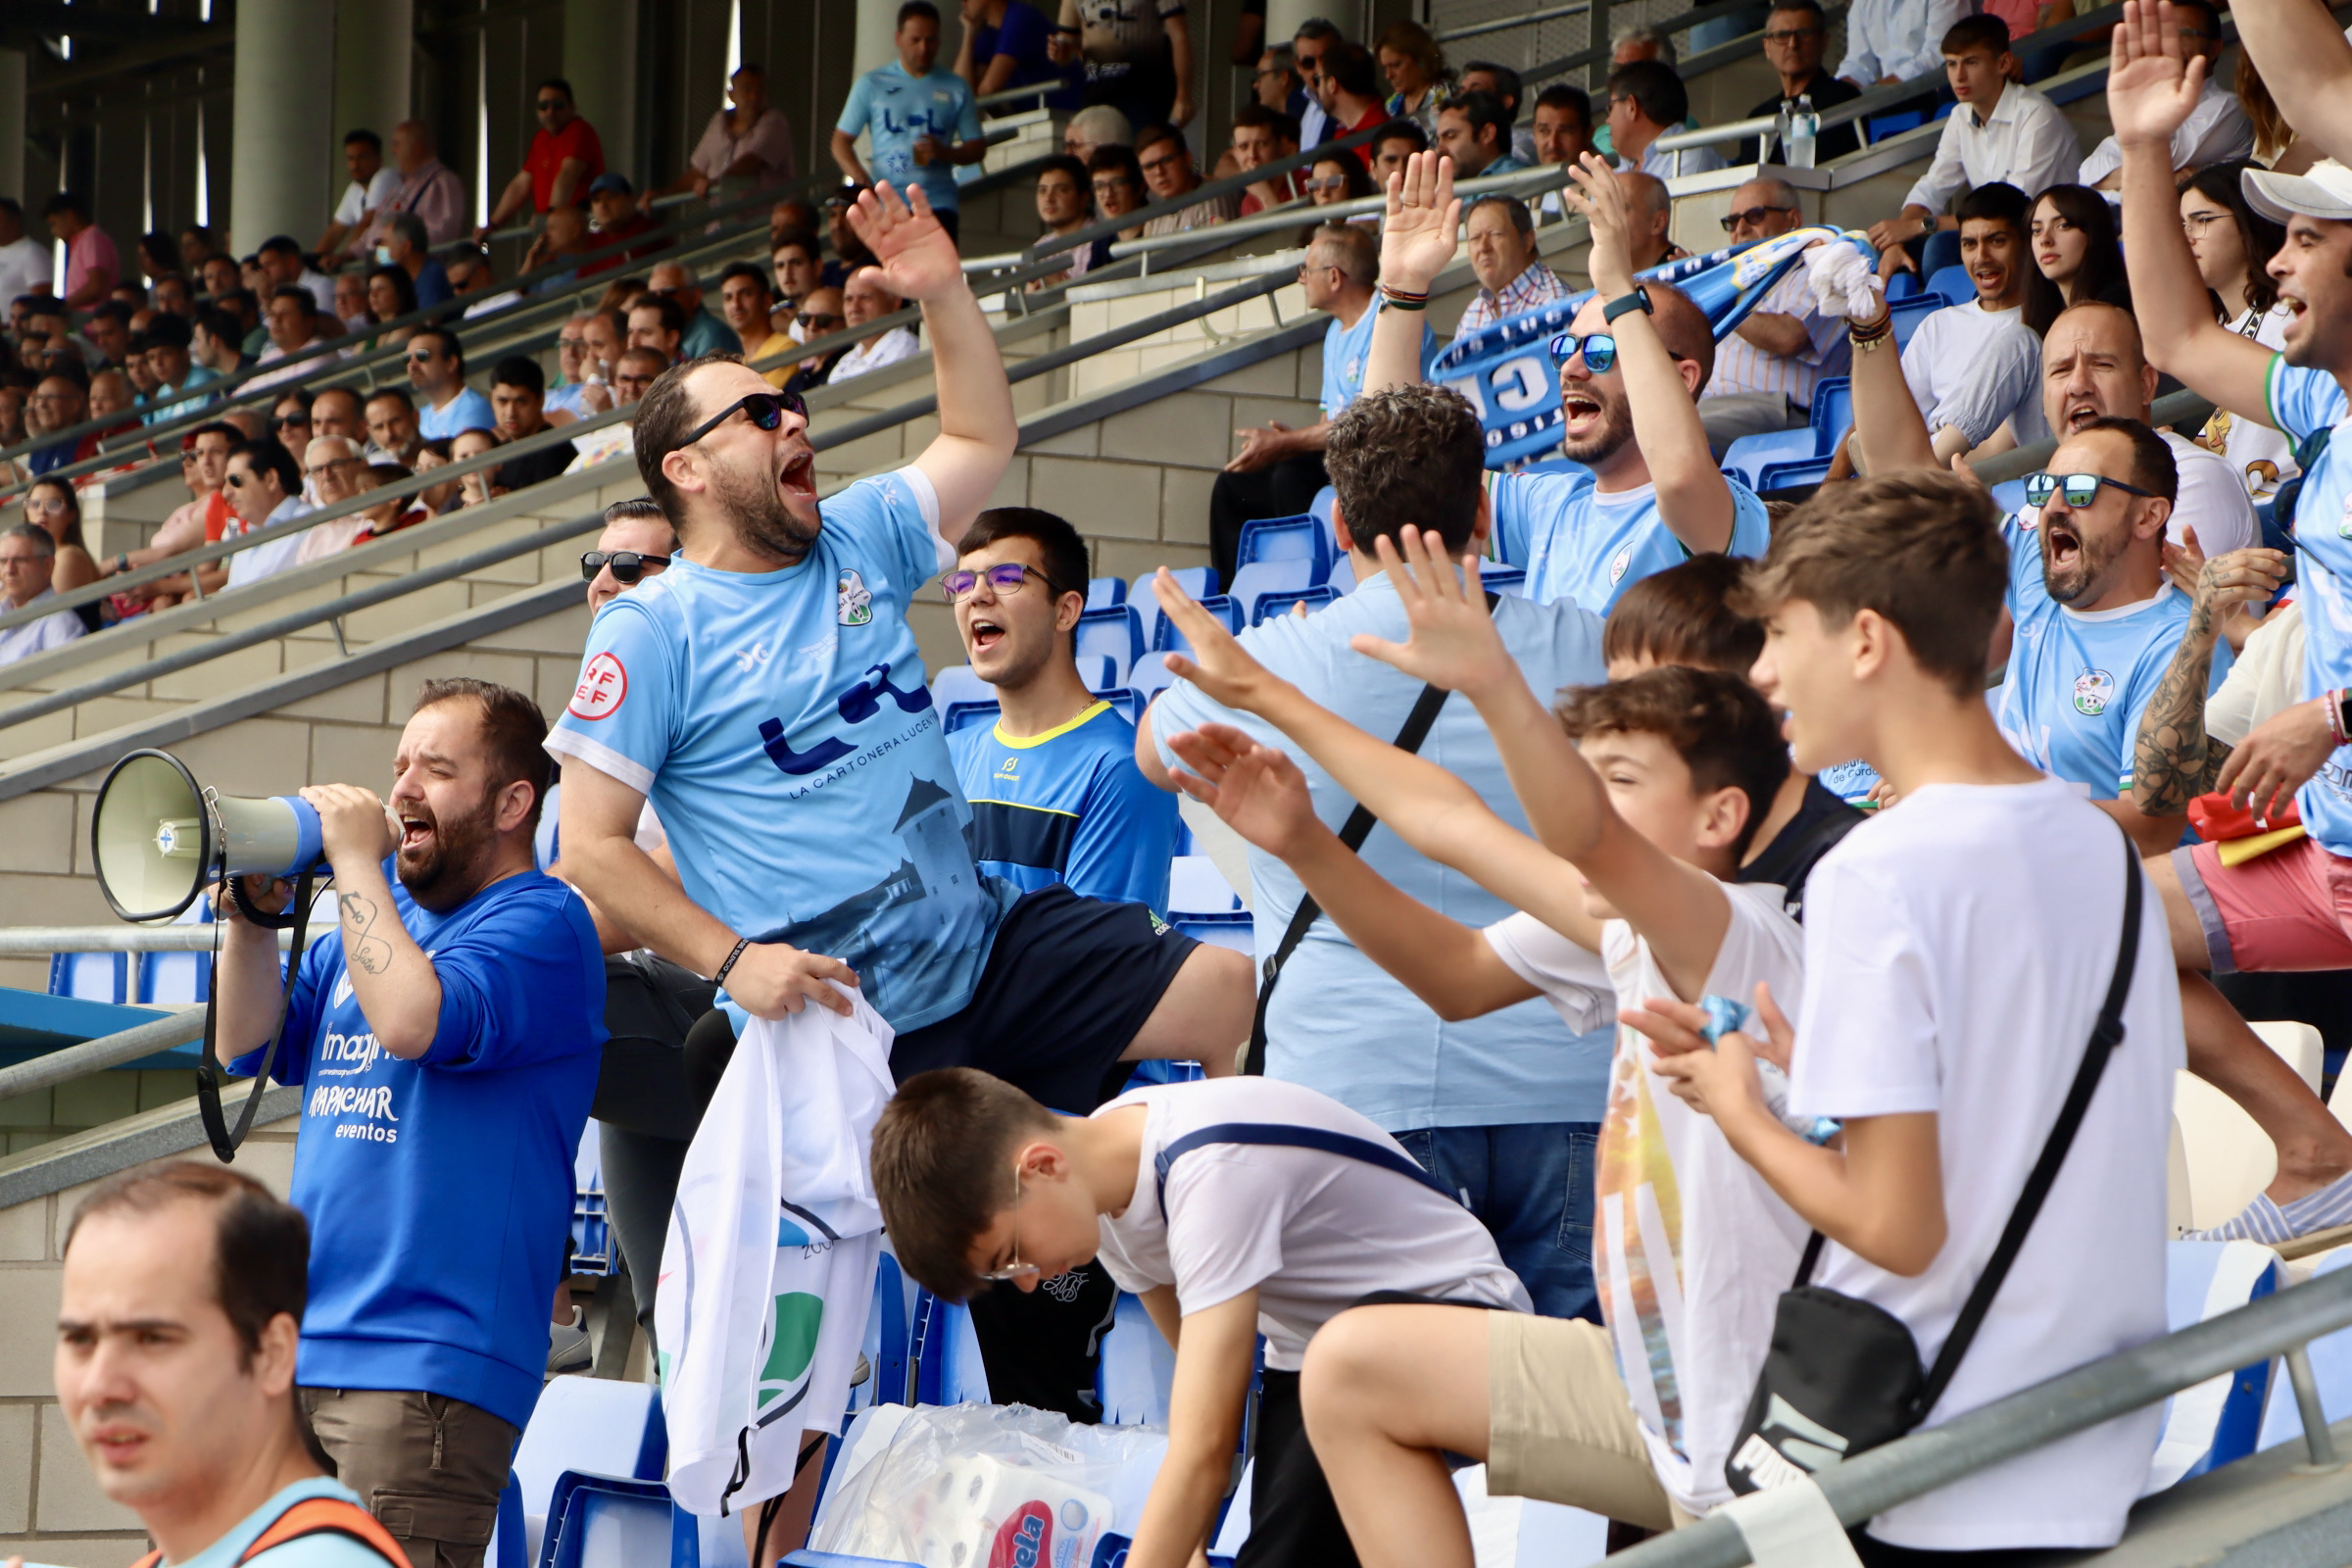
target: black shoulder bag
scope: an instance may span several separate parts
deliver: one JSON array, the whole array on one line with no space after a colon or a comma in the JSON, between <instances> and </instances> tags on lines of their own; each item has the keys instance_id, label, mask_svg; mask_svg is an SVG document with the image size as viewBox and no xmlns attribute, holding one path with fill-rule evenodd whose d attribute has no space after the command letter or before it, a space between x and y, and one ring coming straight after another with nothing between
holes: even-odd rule
<instances>
[{"instance_id":1,"label":"black shoulder bag","mask_svg":"<svg viewBox=\"0 0 2352 1568\"><path fill-rule=\"evenodd\" d=\"M2127 885L2122 937L2113 976L2078 1073L1983 1275L1970 1294L1932 1368L1923 1374L1916 1342L1903 1322L1876 1305L1809 1283L1825 1239L1816 1231L1807 1245L1793 1287L1780 1298L1768 1353L1724 1475L1733 1492L1745 1494L1795 1481L1912 1431L1932 1411L1957 1369L2053 1185L2094 1094L2111 1051L2125 1039L2122 1013L2131 987L2140 936L2142 876L2137 856L2127 840Z\"/></svg>"},{"instance_id":2,"label":"black shoulder bag","mask_svg":"<svg viewBox=\"0 0 2352 1568\"><path fill-rule=\"evenodd\" d=\"M1301 899L1275 952L1265 959L1243 1072L1251 1075L1264 1075L1267 1050L1267 1017L1270 1000L1282 970L1321 911L1316 900L1302 891ZM1408 755L1418 753L1449 692L1427 683L1392 745ZM1359 802L1338 833L1342 843L1351 852L1358 852L1378 818Z\"/></svg>"}]
</instances>

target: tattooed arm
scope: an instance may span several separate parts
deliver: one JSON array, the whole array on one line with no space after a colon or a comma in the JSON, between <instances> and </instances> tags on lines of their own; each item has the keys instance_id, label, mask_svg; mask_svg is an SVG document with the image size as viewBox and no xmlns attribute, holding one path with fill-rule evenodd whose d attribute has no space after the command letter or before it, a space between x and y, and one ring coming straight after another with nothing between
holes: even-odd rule
<instances>
[{"instance_id":1,"label":"tattooed arm","mask_svg":"<svg viewBox=\"0 0 2352 1568\"><path fill-rule=\"evenodd\" d=\"M2190 801L2213 789L2231 748L2206 735L2204 717L2212 661L2223 620L2239 606L2267 601L2282 578L2285 563L2279 552L2251 547L2203 563L2181 642L2143 716L2134 744L2132 802L2140 811L2154 816L2184 812Z\"/></svg>"},{"instance_id":2,"label":"tattooed arm","mask_svg":"<svg viewBox=\"0 0 2352 1568\"><path fill-rule=\"evenodd\" d=\"M355 996L380 1047L405 1060L421 1057L434 1042L443 993L431 961L402 924L382 864L398 841L382 801L370 791L348 784L307 787L300 793L319 811L323 849L334 873L339 897L339 924L348 973Z\"/></svg>"}]
</instances>

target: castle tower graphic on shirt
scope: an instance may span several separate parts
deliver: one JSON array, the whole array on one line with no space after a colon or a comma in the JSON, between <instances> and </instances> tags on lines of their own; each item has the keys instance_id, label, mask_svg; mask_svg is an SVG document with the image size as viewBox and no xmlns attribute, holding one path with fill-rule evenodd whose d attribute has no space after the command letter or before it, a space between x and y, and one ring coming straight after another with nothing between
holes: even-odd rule
<instances>
[{"instance_id":1,"label":"castle tower graphic on shirt","mask_svg":"<svg viewBox=\"0 0 2352 1568\"><path fill-rule=\"evenodd\" d=\"M1684 1413L1672 1341L1680 1325L1682 1298L1682 1221L1678 1179L1651 1096L1642 1040L1621 1024L1599 1143L1595 1187L1597 1209L1592 1253L1599 1299L1621 1361L1620 1371L1641 1409L1644 1384L1655 1396L1658 1430L1678 1454L1684 1455ZM1644 1367L1624 1365L1638 1344Z\"/></svg>"}]
</instances>

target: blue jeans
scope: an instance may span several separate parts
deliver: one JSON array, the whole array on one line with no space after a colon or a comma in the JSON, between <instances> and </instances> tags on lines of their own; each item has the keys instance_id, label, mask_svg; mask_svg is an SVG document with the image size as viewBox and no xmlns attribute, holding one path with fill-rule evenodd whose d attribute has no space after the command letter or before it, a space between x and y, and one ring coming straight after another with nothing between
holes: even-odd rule
<instances>
[{"instance_id":1,"label":"blue jeans","mask_svg":"<svg viewBox=\"0 0 2352 1568\"><path fill-rule=\"evenodd\" d=\"M1518 1275L1541 1315L1600 1321L1592 1267L1592 1230L1595 1204L1593 1185L1598 1123L1540 1123L1415 1130L1396 1135L1403 1148L1452 1191L1492 1233L1505 1263Z\"/></svg>"}]
</instances>

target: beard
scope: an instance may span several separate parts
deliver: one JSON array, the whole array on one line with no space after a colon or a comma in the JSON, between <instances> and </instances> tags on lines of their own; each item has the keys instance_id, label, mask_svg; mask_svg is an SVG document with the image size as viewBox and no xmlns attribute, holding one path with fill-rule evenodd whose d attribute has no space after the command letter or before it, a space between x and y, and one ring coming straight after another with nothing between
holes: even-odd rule
<instances>
[{"instance_id":1,"label":"beard","mask_svg":"<svg viewBox=\"0 0 2352 1568\"><path fill-rule=\"evenodd\" d=\"M2094 587L2104 581L2112 567L2130 546L2129 532L2110 538L2100 538L2083 533L2077 525L2064 525L2078 542L2074 561L2063 568L2054 564L2051 558L2050 523L2046 518L2042 525L2042 552L2045 591L2054 602L2068 607L2087 598L2095 598Z\"/></svg>"},{"instance_id":2,"label":"beard","mask_svg":"<svg viewBox=\"0 0 2352 1568\"><path fill-rule=\"evenodd\" d=\"M744 467L722 467L713 475L712 496L731 517L740 541L755 552L789 565L800 561L816 541L821 529L821 519L812 514L804 520L780 490L775 473Z\"/></svg>"},{"instance_id":3,"label":"beard","mask_svg":"<svg viewBox=\"0 0 2352 1568\"><path fill-rule=\"evenodd\" d=\"M421 801L405 808L408 817L423 822L432 832L425 844L413 848L404 842L396 855L396 869L401 881L419 906L439 913L461 906L480 889L483 868L495 851L494 797L487 797L462 817L442 820Z\"/></svg>"},{"instance_id":4,"label":"beard","mask_svg":"<svg viewBox=\"0 0 2352 1568\"><path fill-rule=\"evenodd\" d=\"M1599 405L1599 418L1590 433L1581 438L1565 438L1559 450L1561 457L1590 466L1602 464L1612 457L1632 438L1633 430L1629 402L1622 391L1610 392L1594 384L1581 389Z\"/></svg>"}]
</instances>

